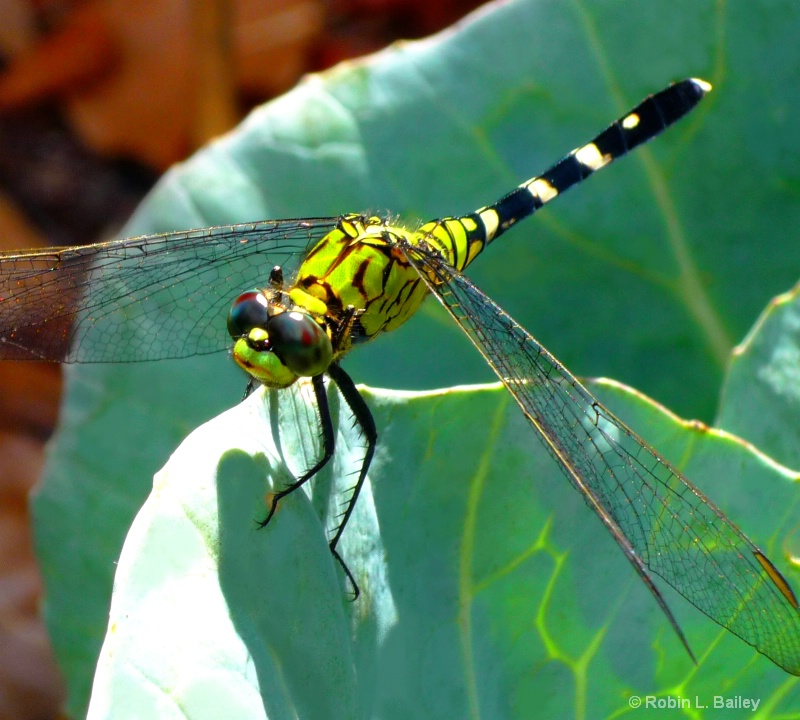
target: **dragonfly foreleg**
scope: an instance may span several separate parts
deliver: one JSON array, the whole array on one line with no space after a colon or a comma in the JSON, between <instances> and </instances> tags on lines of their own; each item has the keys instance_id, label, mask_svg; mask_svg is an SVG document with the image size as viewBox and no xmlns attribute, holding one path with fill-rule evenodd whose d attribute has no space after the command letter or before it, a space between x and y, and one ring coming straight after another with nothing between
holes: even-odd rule
<instances>
[{"instance_id":1,"label":"dragonfly foreleg","mask_svg":"<svg viewBox=\"0 0 800 720\"><path fill-rule=\"evenodd\" d=\"M276 511L278 503L281 499L295 491L320 471L328 462L334 454L335 439L328 401L322 374L312 377L312 384L315 396L318 415L322 429L322 456L318 462L301 476L281 490L273 495L268 514L265 520L259 522L259 527L263 528L269 523Z\"/></svg>"},{"instance_id":2,"label":"dragonfly foreleg","mask_svg":"<svg viewBox=\"0 0 800 720\"><path fill-rule=\"evenodd\" d=\"M365 311L362 309L357 309L352 305L348 305L342 314L342 318L332 330L331 342L334 349L339 353L346 352L351 346L353 342L358 340L363 334L359 321Z\"/></svg>"},{"instance_id":3,"label":"dragonfly foreleg","mask_svg":"<svg viewBox=\"0 0 800 720\"><path fill-rule=\"evenodd\" d=\"M255 382L254 378L250 377L249 376L248 381L243 394L242 401L246 400L252 393L255 388Z\"/></svg>"}]
</instances>

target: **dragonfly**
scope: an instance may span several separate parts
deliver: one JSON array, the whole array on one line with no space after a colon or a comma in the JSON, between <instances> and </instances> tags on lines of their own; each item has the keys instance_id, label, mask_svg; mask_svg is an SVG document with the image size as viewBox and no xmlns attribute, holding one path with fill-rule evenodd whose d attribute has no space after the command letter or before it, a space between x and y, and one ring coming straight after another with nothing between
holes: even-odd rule
<instances>
[{"instance_id":1,"label":"dragonfly","mask_svg":"<svg viewBox=\"0 0 800 720\"><path fill-rule=\"evenodd\" d=\"M694 109L711 87L700 79L685 79L653 94L590 141L495 202L465 215L432 220L413 230L377 216L361 214L258 222L145 236L76 247L0 254L0 359L91 363L155 361L227 350L248 376L248 391L258 384L280 390L309 377L321 426L321 456L301 475L271 494L262 528L271 521L281 500L317 475L334 454L334 434L325 381L336 384L365 440L365 454L354 485L328 544L358 594L358 586L337 548L365 480L379 437L371 411L340 363L350 351L406 323L429 294L435 296L464 331L512 395L546 449L616 541L694 661L688 641L652 577L659 576L705 614L790 673L800 676L800 611L790 585L767 556L672 464L606 408L548 351L462 273L498 237L574 185L654 137Z\"/></svg>"}]
</instances>

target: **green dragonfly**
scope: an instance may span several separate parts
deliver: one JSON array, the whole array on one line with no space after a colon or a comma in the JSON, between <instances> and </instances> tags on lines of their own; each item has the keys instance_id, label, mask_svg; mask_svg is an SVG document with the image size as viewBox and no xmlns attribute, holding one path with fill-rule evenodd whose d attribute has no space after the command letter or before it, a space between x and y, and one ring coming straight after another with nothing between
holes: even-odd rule
<instances>
[{"instance_id":1,"label":"green dragonfly","mask_svg":"<svg viewBox=\"0 0 800 720\"><path fill-rule=\"evenodd\" d=\"M335 217L270 221L140 237L73 248L0 254L0 358L68 362L122 362L162 360L231 349L234 360L249 375L248 390L256 383L281 390L310 377L322 429L321 457L292 483L273 492L263 527L271 520L281 499L311 479L333 457L334 437L324 378L336 384L366 439L366 453L355 484L329 545L357 592L355 581L336 549L362 488L377 443L377 429L368 407L340 363L351 350L408 321L429 293L435 295L465 332L519 404L538 437L622 549L693 658L688 642L651 576L657 574L703 612L792 674L800 674L800 611L791 587L762 551L672 465L601 404L558 360L461 273L495 238L575 184L655 136L692 110L711 87L703 81L688 78L652 95L588 143L494 203L464 216L433 220L413 231L378 217L356 214ZM241 292L231 305L232 288ZM227 334L221 321L227 311Z\"/></svg>"}]
</instances>

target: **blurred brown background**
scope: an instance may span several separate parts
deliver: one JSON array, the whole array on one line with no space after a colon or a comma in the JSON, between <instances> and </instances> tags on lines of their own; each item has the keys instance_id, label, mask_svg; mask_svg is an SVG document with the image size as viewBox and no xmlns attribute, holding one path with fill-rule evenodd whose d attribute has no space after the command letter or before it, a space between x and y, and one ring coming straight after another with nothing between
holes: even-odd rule
<instances>
[{"instance_id":1,"label":"blurred brown background","mask_svg":"<svg viewBox=\"0 0 800 720\"><path fill-rule=\"evenodd\" d=\"M179 0L150 3L125 0L0 0L0 251L54 244L83 244L111 237L163 171L215 136L234 126L252 107L291 88L303 74L379 49L399 38L423 37L452 23L480 3L476 0ZM42 467L44 446L57 419L61 370L53 365L0 362L0 718L37 719L59 717L63 691L38 612L40 585L28 529L27 496Z\"/></svg>"}]
</instances>

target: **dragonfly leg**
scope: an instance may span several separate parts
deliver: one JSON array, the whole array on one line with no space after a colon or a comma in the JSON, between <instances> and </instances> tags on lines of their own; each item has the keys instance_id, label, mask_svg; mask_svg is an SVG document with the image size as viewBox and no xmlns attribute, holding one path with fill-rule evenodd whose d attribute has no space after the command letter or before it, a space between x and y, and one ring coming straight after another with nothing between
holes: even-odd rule
<instances>
[{"instance_id":1,"label":"dragonfly leg","mask_svg":"<svg viewBox=\"0 0 800 720\"><path fill-rule=\"evenodd\" d=\"M353 488L340 522L329 545L334 555L342 562L336 550L338 542L353 511L364 482L373 457L377 441L377 431L374 419L367 405L349 376L337 363L333 363L328 369L328 374L337 385L363 434L367 444L365 454L356 483Z\"/></svg>"},{"instance_id":2,"label":"dragonfly leg","mask_svg":"<svg viewBox=\"0 0 800 720\"><path fill-rule=\"evenodd\" d=\"M365 311L356 309L353 305L348 305L344 310L342 318L337 327L334 328L331 340L333 347L338 349L342 348L345 344L352 345L354 338L358 338L363 332L359 333L357 323Z\"/></svg>"},{"instance_id":3,"label":"dragonfly leg","mask_svg":"<svg viewBox=\"0 0 800 720\"><path fill-rule=\"evenodd\" d=\"M311 468L293 482L278 492L274 494L268 514L265 520L258 523L261 528L265 527L270 521L275 513L279 501L296 490L320 471L326 465L333 455L335 441L333 427L324 382L322 374L312 377L312 384L315 396L318 414L322 429L322 439L323 453L319 461Z\"/></svg>"},{"instance_id":4,"label":"dragonfly leg","mask_svg":"<svg viewBox=\"0 0 800 720\"><path fill-rule=\"evenodd\" d=\"M243 402L246 399L251 395L255 388L255 381L251 376L248 380L242 399Z\"/></svg>"},{"instance_id":5,"label":"dragonfly leg","mask_svg":"<svg viewBox=\"0 0 800 720\"><path fill-rule=\"evenodd\" d=\"M329 461L333 455L335 446L335 439L332 421L322 374L312 378L312 385L314 390L318 415L322 429L323 454L319 461L295 481L284 488L273 496L269 512L265 520L259 523L260 528L266 527L274 515L279 501L299 488L321 470ZM352 600L356 600L360 593L358 585L353 575L335 548L335 542L330 544L330 549L334 557L340 565L353 589ZM349 382L350 386L363 405L362 400L350 378L344 372L340 371ZM343 524L337 530L335 541L339 538ZM344 392L342 392L350 406L350 402ZM360 478L358 490L363 481ZM351 502L355 502L356 492ZM345 513L349 517L350 509ZM369 459L373 456L370 450ZM365 467L363 474L367 473ZM374 431L374 421L372 425Z\"/></svg>"}]
</instances>

